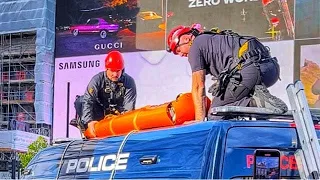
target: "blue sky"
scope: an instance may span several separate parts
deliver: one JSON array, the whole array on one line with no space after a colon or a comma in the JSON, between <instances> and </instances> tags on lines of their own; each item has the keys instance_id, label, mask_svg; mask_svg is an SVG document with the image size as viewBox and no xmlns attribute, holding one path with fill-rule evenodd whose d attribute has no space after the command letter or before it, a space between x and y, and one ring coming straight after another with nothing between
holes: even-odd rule
<instances>
[{"instance_id":1,"label":"blue sky","mask_svg":"<svg viewBox=\"0 0 320 180\"><path fill-rule=\"evenodd\" d=\"M272 168L277 167L279 163L278 161L278 157L257 157L257 164L264 162L264 163L266 166L266 168Z\"/></svg>"}]
</instances>

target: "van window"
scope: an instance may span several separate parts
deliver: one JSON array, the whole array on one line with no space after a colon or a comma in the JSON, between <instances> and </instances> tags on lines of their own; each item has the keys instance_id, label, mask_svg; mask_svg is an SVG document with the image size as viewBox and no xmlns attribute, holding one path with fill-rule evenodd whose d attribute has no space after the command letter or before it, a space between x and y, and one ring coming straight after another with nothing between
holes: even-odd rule
<instances>
[{"instance_id":1,"label":"van window","mask_svg":"<svg viewBox=\"0 0 320 180\"><path fill-rule=\"evenodd\" d=\"M281 152L280 162L281 176L284 177L291 176L289 177L295 178L299 177L299 174L294 156L296 142L297 140L297 134L295 128L257 127L233 127L228 130L224 159L222 178L226 178L226 179L238 177L245 177L252 176L253 172L254 154L255 149L266 148L270 148L279 149ZM285 131L287 133L282 133Z\"/></svg>"},{"instance_id":2,"label":"van window","mask_svg":"<svg viewBox=\"0 0 320 180\"><path fill-rule=\"evenodd\" d=\"M26 175L24 175L23 179L28 179L32 177L32 179L37 178L45 179L48 178L56 178L58 171L59 165L59 161L41 161L43 162L38 162L29 166L27 169L31 172L30 173Z\"/></svg>"},{"instance_id":3,"label":"van window","mask_svg":"<svg viewBox=\"0 0 320 180\"><path fill-rule=\"evenodd\" d=\"M45 149L36 154L34 158L33 158L25 169L31 172L23 176L27 179L30 178L55 178L57 174L59 166L58 165L61 159L61 157L65 148L65 144L61 144L61 145L52 146Z\"/></svg>"}]
</instances>

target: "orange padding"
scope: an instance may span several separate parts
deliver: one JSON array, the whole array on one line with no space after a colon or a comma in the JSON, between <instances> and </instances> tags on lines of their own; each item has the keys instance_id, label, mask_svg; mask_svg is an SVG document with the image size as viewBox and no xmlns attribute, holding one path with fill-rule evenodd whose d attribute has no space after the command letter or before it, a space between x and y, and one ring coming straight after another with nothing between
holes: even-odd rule
<instances>
[{"instance_id":1,"label":"orange padding","mask_svg":"<svg viewBox=\"0 0 320 180\"><path fill-rule=\"evenodd\" d=\"M106 137L126 134L133 130L142 130L163 127L178 125L182 124L187 121L195 120L195 115L194 106L191 93L185 93L178 96L175 101L168 102L161 105L147 106L126 113L118 116L112 115L107 116L102 120L95 124L95 133L97 137ZM207 112L211 103L209 98L207 96ZM85 135L88 139L89 136L86 130Z\"/></svg>"}]
</instances>

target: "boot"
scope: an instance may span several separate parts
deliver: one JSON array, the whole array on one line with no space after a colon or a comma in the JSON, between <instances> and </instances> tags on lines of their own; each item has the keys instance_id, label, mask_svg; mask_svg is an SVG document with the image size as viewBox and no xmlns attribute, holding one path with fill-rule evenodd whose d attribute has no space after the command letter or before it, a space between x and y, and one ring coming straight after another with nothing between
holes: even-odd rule
<instances>
[{"instance_id":1,"label":"boot","mask_svg":"<svg viewBox=\"0 0 320 180\"><path fill-rule=\"evenodd\" d=\"M250 107L258 107L270 109L277 113L281 114L287 112L288 110L288 108L286 104L280 99L275 96L271 95L267 88L265 86L261 85L256 85L255 88L253 96L251 101L249 104Z\"/></svg>"},{"instance_id":2,"label":"boot","mask_svg":"<svg viewBox=\"0 0 320 180\"><path fill-rule=\"evenodd\" d=\"M72 119L69 124L75 127L78 127L78 123L77 119Z\"/></svg>"}]
</instances>

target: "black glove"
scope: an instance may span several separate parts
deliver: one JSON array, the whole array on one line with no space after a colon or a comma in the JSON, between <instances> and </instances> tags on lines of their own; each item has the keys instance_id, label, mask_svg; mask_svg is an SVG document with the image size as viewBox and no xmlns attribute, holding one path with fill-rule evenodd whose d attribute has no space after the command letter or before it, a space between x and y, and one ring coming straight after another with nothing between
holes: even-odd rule
<instances>
[{"instance_id":1,"label":"black glove","mask_svg":"<svg viewBox=\"0 0 320 180\"><path fill-rule=\"evenodd\" d=\"M220 82L217 80L215 80L215 81L209 88L208 92L212 94L212 96L216 96L219 92L219 86Z\"/></svg>"},{"instance_id":2,"label":"black glove","mask_svg":"<svg viewBox=\"0 0 320 180\"><path fill-rule=\"evenodd\" d=\"M211 87L210 85L209 91L213 96L217 97L221 96L220 99L223 100L224 98L224 94L226 90L226 88L230 80L229 77L229 73L228 75L227 71L222 71L224 72L220 73L219 77L216 83L214 83Z\"/></svg>"}]
</instances>

